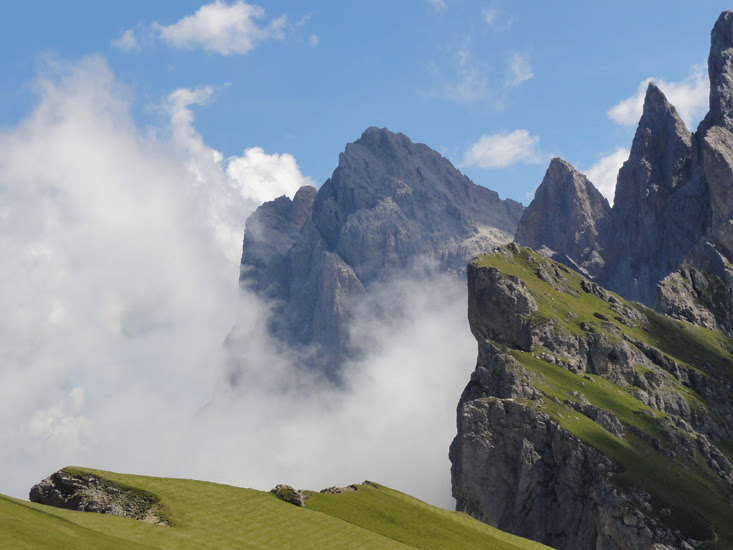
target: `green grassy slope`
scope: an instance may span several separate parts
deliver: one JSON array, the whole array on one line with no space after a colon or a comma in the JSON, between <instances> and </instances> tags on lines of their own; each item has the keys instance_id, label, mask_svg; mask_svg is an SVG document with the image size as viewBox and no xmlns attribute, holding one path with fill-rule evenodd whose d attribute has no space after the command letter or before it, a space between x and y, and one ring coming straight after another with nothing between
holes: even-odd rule
<instances>
[{"instance_id":1,"label":"green grassy slope","mask_svg":"<svg viewBox=\"0 0 733 550\"><path fill-rule=\"evenodd\" d=\"M298 549L423 549L478 548L503 550L548 548L536 543L508 535L460 514L444 511L387 488L362 486L355 492L338 495L317 495L309 500L306 508L299 508L279 500L270 493L199 481L126 475L87 469L70 469L100 477L109 481L153 493L161 500L172 526L160 526L107 515L63 510L4 497L0 497L0 548L46 549L51 548L110 548L203 549L207 548Z\"/></svg>"},{"instance_id":2,"label":"green grassy slope","mask_svg":"<svg viewBox=\"0 0 733 550\"><path fill-rule=\"evenodd\" d=\"M650 442L652 436L666 451L675 451L674 430L666 420L667 415L651 408L635 398L636 386L616 385L599 376L572 372L566 368L543 360L544 347L538 346L530 353L514 350L508 350L532 375L534 384L547 398L525 403L541 409L569 431L622 466L623 472L614 479L619 485L642 488L651 494L654 507L652 515L665 524L697 540L709 540L712 526L720 537L718 541L708 541L704 548L733 548L733 492L730 485L712 473L701 456L692 462L677 451L673 459ZM701 376L722 379L733 377L733 344L725 334L665 317L639 304L625 301L614 294L615 298L624 305L641 313L647 319L634 323L622 322L607 301L582 290L583 277L525 249L518 255L497 253L480 257L474 262L481 267L492 267L522 280L538 304L538 311L529 318L539 326L551 322L557 330L572 334L587 334L589 329L614 341L625 335L655 347L685 367L698 372ZM624 427L625 439L619 439L571 406L580 401L582 396L594 406L613 412ZM692 409L708 408L703 397L678 383L669 373L663 373L671 387L685 398ZM549 265L561 271L566 291L556 289L538 276L538 268ZM724 453L731 448L731 442L716 442ZM638 364L637 370L643 377L645 368Z\"/></svg>"},{"instance_id":3,"label":"green grassy slope","mask_svg":"<svg viewBox=\"0 0 733 550\"><path fill-rule=\"evenodd\" d=\"M540 550L548 547L541 544L514 536L474 520L466 515L437 508L397 491L378 485L360 485L358 491L339 495L313 494L307 502L308 507L342 519L352 524L377 532L415 548L442 550L458 550L485 549L510 550L523 548Z\"/></svg>"}]
</instances>

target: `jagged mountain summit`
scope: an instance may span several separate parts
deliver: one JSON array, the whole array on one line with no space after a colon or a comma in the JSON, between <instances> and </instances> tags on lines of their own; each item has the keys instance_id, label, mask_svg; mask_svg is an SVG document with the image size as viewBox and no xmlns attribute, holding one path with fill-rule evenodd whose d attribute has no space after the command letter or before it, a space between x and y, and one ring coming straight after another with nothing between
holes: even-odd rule
<instances>
[{"instance_id":1,"label":"jagged mountain summit","mask_svg":"<svg viewBox=\"0 0 733 550\"><path fill-rule=\"evenodd\" d=\"M344 361L354 351L349 342L349 323L354 302L369 292L371 285L388 279L419 262L426 262L430 269L463 274L467 261L480 252L491 249L512 239L523 209L521 204L511 200L501 200L496 192L473 183L440 154L425 145L411 142L405 135L371 127L356 141L347 145L331 178L317 190L312 187L302 187L292 200L282 197L262 205L247 219L244 237L240 284L273 302L270 331L282 341L298 348L312 350L310 365L335 380Z\"/></svg>"},{"instance_id":2,"label":"jagged mountain summit","mask_svg":"<svg viewBox=\"0 0 733 550\"><path fill-rule=\"evenodd\" d=\"M515 237L516 243L536 249L547 248L562 255L566 261L576 262L577 266L592 276L596 275L603 266L603 260L599 254L600 248L598 236L606 231L611 209L607 201L588 179L567 162L559 158L553 158L531 204L525 210Z\"/></svg>"},{"instance_id":3,"label":"jagged mountain summit","mask_svg":"<svg viewBox=\"0 0 733 550\"><path fill-rule=\"evenodd\" d=\"M721 13L712 30L708 68L710 83L710 110L693 134L689 132L675 109L654 82L649 84L640 121L633 142L629 158L619 171L613 207L609 216L597 218L606 222L598 231L597 251L604 266L594 274L597 282L627 298L639 301L651 307L660 307L657 285L684 264L711 273L724 282L733 253L733 227L729 222L733 216L733 56L733 12ZM526 211L517 233L518 242L539 248L544 245L560 256L567 255L582 268L585 259L576 246L577 229L572 222L544 237L528 213L542 211L547 218L556 207L546 193L537 195ZM568 219L586 216L588 212L578 203ZM538 236L535 243L523 237L532 232Z\"/></svg>"}]
</instances>

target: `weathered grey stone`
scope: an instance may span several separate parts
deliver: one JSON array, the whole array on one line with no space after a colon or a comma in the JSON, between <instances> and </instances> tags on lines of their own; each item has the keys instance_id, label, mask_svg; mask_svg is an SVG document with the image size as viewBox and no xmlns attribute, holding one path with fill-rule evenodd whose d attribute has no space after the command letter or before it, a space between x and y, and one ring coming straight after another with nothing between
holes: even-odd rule
<instances>
[{"instance_id":1,"label":"weathered grey stone","mask_svg":"<svg viewBox=\"0 0 733 550\"><path fill-rule=\"evenodd\" d=\"M671 197L689 182L692 174L691 136L675 109L655 84L650 82L647 90L643 111L632 145L630 156L619 171L611 222L608 233L603 236L605 265L598 277L600 283L630 299L653 305L657 282L678 267L684 256L695 244L705 229L696 216L697 204L688 200L677 202ZM677 206L683 206L685 211L672 213ZM705 200L705 196L695 194L696 198Z\"/></svg>"},{"instance_id":2,"label":"weathered grey stone","mask_svg":"<svg viewBox=\"0 0 733 550\"><path fill-rule=\"evenodd\" d=\"M603 266L603 259L600 254L599 234L605 232L611 209L608 202L586 177L567 162L559 158L553 158L542 181L537 189L533 200L524 212L515 236L515 242L536 249L547 247L555 253L568 256L590 275L594 277Z\"/></svg>"},{"instance_id":3,"label":"weathered grey stone","mask_svg":"<svg viewBox=\"0 0 733 550\"><path fill-rule=\"evenodd\" d=\"M607 550L679 548L685 537L663 526L647 512L652 511L651 496L631 487L623 488L613 480L619 468L600 452L567 431L534 404L549 400L568 409L562 415L582 414L618 439L640 438L671 459L683 451L694 464L700 452L713 473L727 482L733 474L733 469L726 457L705 438L727 440L733 435L725 418L733 418L728 379L700 375L695 368L681 365L655 347L622 333L602 314L603 329L579 333L562 329L554 319L536 318L537 304L524 282L483 264L480 258L468 265L469 321L478 345L477 365L458 403L457 435L450 448L453 495L457 502L457 509L494 526L563 550L602 549ZM613 412L590 403L579 391L564 401L544 395L535 385L540 379L511 356L509 347L531 352L534 357L578 373L589 372L620 386L635 386L634 395L642 402L665 415L668 441L662 441L655 435L622 423ZM528 275L556 282L552 274L556 264L511 244L493 252L507 261L520 260ZM597 285L584 280L582 290L606 301L631 326L649 327L650 320ZM692 408L678 388L681 384L701 394L710 408ZM556 292L570 292L554 286ZM525 269L529 260L533 271Z\"/></svg>"},{"instance_id":4,"label":"weathered grey stone","mask_svg":"<svg viewBox=\"0 0 733 550\"><path fill-rule=\"evenodd\" d=\"M475 338L480 342L491 340L504 345L529 351L532 345L532 337L531 328L523 317L536 311L537 305L533 297L527 290L523 281L515 277L506 275L494 268L481 268L473 261L468 267L467 275L469 291L468 313L470 326Z\"/></svg>"},{"instance_id":5,"label":"weathered grey stone","mask_svg":"<svg viewBox=\"0 0 733 550\"><path fill-rule=\"evenodd\" d=\"M129 518L155 524L168 525L168 520L161 512L159 501L155 496L142 491L136 491L118 486L110 481L91 474L76 474L62 469L30 488L30 498L32 502L65 509L106 514Z\"/></svg>"},{"instance_id":6,"label":"weathered grey stone","mask_svg":"<svg viewBox=\"0 0 733 550\"><path fill-rule=\"evenodd\" d=\"M305 499L304 494L300 491L295 489L291 486L282 484L277 484L270 492L276 496L279 499L287 503L300 507L305 507Z\"/></svg>"}]
</instances>

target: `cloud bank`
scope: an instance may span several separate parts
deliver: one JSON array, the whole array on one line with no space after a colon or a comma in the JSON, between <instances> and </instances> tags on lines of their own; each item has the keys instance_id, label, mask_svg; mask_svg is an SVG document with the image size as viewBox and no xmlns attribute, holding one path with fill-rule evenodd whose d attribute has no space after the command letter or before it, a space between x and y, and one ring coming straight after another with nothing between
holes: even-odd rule
<instances>
[{"instance_id":1,"label":"cloud bank","mask_svg":"<svg viewBox=\"0 0 733 550\"><path fill-rule=\"evenodd\" d=\"M140 130L129 115L132 96L98 56L71 64L59 63L47 78L38 78L38 104L23 122L0 133L0 389L0 492L24 498L31 485L62 466L73 464L141 474L190 477L266 489L281 481L312 489L373 479L450 507L448 445L455 432L455 405L475 361L475 346L465 319L465 285L453 277L408 277L378 287L354 331L354 337L369 343L370 355L351 367L346 391L320 386L297 366L297 356L270 343L264 329L269 306L239 291L237 283L244 220L260 201L291 193L306 181L292 157L252 147L229 159L207 145L194 126L194 107L211 101L215 88L176 89L163 101L168 120L166 127ZM247 383L234 393L224 380L233 361L245 370ZM224 338L236 324L236 342L225 349Z\"/></svg>"}]
</instances>

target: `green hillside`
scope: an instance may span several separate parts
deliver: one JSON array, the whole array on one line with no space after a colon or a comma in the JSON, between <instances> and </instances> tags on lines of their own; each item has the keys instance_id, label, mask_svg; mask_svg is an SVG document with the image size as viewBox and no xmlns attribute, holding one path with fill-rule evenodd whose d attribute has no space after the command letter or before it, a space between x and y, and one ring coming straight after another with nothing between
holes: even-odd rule
<instances>
[{"instance_id":1,"label":"green hillside","mask_svg":"<svg viewBox=\"0 0 733 550\"><path fill-rule=\"evenodd\" d=\"M36 549L161 548L179 549L224 548L281 549L452 549L542 549L546 546L509 535L460 514L439 509L396 491L375 484L359 485L355 492L334 495L308 494L307 508L301 508L282 502L270 493L199 481L126 475L94 470L73 468L66 471L94 475L116 485L143 490L158 497L172 526L154 525L121 517L59 509L0 496L0 548Z\"/></svg>"},{"instance_id":2,"label":"green hillside","mask_svg":"<svg viewBox=\"0 0 733 550\"><path fill-rule=\"evenodd\" d=\"M709 460L699 451L708 440L730 459L731 440L714 441L678 422L673 415L648 406L639 397L648 392L679 394L688 403L694 420L708 418L710 423L727 424L719 411L725 411L730 398L725 392L705 398L661 368L650 369L639 363L633 366L638 375L632 383L613 383L605 376L580 372L572 366L576 358L565 357L541 345L534 345L531 351L507 350L530 374L533 386L540 389L545 398L525 403L546 412L563 427L604 454L622 468L614 481L621 487L635 487L649 492L653 505L651 515L667 526L697 540L706 541L704 548L733 549L733 492L730 483L711 469ZM533 326L559 336L574 335L602 343L605 349L612 350L615 343L626 342L653 351L654 361L711 381L707 386L727 384L733 377L733 343L727 334L670 318L594 286L577 273L528 249L522 248L516 253L503 249L473 260L476 267L493 268L523 281L539 308L526 318ZM580 412L582 402L613 413L623 427L623 438L617 437Z\"/></svg>"}]
</instances>

